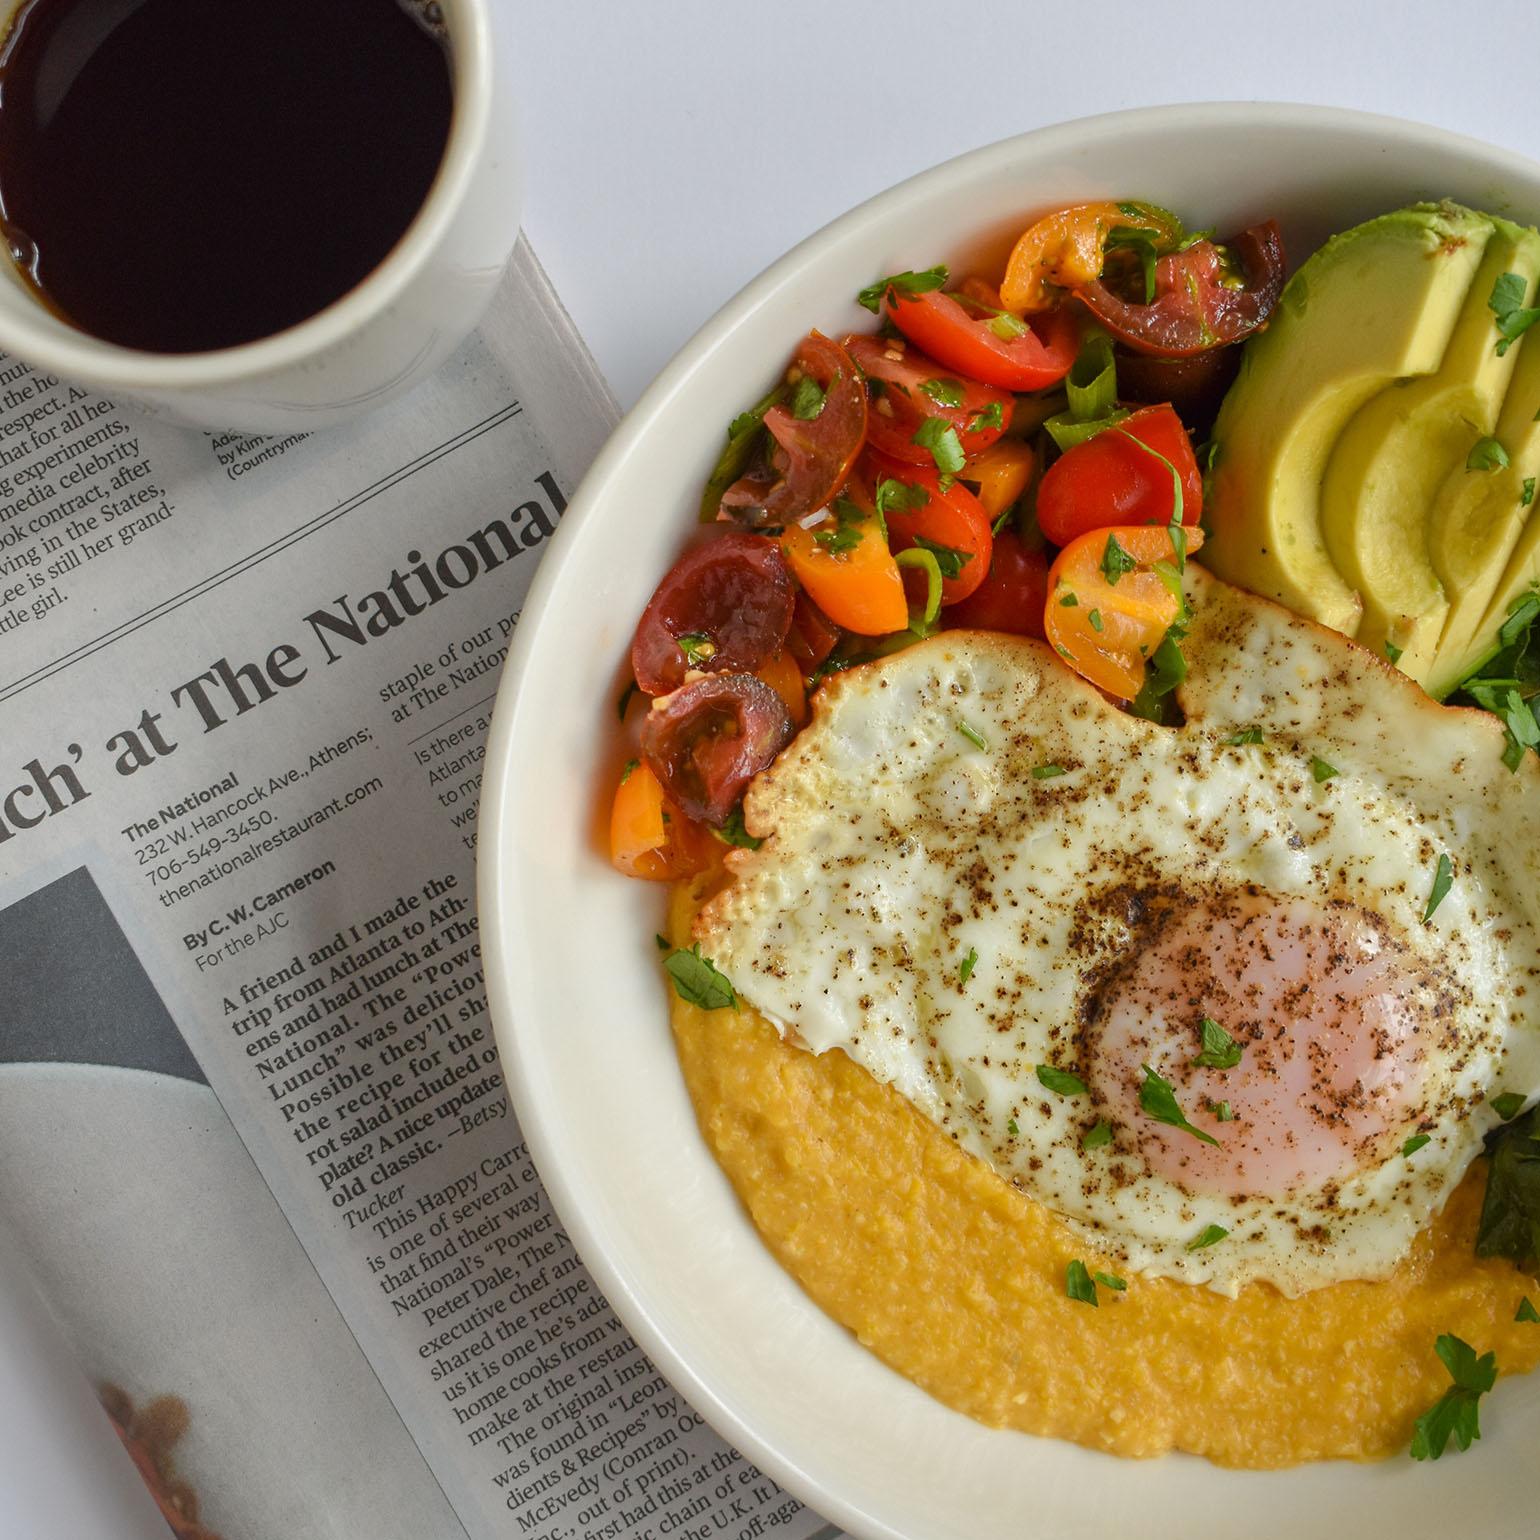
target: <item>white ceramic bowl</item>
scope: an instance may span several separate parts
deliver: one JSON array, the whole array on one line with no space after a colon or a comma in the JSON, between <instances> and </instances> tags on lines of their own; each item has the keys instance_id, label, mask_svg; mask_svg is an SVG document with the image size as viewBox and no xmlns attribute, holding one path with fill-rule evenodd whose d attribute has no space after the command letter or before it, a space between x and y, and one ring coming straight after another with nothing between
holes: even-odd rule
<instances>
[{"instance_id":1,"label":"white ceramic bowl","mask_svg":"<svg viewBox=\"0 0 1540 1540\"><path fill-rule=\"evenodd\" d=\"M689 529L696 500L732 415L764 392L810 326L833 333L870 323L852 296L881 273L920 267L1019 229L1031 213L1090 196L1143 197L1178 210L1192 227L1234 228L1275 215L1295 262L1330 232L1417 198L1448 196L1533 223L1540 218L1540 164L1432 129L1339 110L1249 104L1177 107L1117 114L1046 129L963 156L875 198L801 244L746 288L682 350L622 423L575 496L530 593L500 692L486 758L480 829L481 926L493 1020L517 1112L555 1206L613 1307L676 1386L724 1435L790 1490L858 1536L922 1539L1113 1534L1192 1540L1243 1533L1251 1540L1374 1535L1532 1537L1540 1485L1540 1374L1503 1381L1482 1405L1483 1441L1437 1462L1332 1463L1277 1473L1233 1473L1187 1457L1132 1463L971 1423L901 1380L823 1315L769 1257L702 1143L674 1061L656 947L660 894L608 870L597 833L614 757L605 755L633 623Z\"/></svg>"}]
</instances>

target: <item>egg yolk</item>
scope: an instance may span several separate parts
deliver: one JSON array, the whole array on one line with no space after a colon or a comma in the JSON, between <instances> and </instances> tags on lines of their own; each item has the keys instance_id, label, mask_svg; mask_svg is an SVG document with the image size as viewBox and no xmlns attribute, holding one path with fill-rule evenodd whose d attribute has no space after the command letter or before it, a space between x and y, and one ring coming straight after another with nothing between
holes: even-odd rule
<instances>
[{"instance_id":1,"label":"egg yolk","mask_svg":"<svg viewBox=\"0 0 1540 1540\"><path fill-rule=\"evenodd\" d=\"M1329 1183L1375 1163L1413 1132L1448 980L1431 975L1377 918L1353 906L1246 893L1222 904L1194 906L1169 914L1103 992L1091 1027L1088 1070L1108 1117L1135 1136L1148 1167L1191 1193L1276 1196ZM1148 1067L1171 1085L1180 1114L1216 1143L1154 1118L1140 1099ZM1240 1050L1239 1061L1227 1067L1201 1062L1204 1017L1222 1029Z\"/></svg>"}]
</instances>

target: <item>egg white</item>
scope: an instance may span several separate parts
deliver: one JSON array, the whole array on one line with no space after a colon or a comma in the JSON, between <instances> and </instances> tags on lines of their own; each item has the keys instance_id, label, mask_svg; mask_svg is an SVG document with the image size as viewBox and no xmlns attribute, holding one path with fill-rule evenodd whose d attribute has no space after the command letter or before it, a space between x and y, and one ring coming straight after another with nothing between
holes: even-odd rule
<instances>
[{"instance_id":1,"label":"egg white","mask_svg":"<svg viewBox=\"0 0 1540 1540\"><path fill-rule=\"evenodd\" d=\"M1442 708L1372 655L1319 626L1219 582L1189 563L1190 627L1183 727L1160 727L1117 710L1040 644L986 633L950 632L827 683L808 727L747 795L744 817L764 846L732 855L733 882L702 911L696 935L739 993L814 1054L840 1048L1129 1271L1206 1284L1227 1294L1261 1279L1292 1295L1337 1279L1383 1276L1451 1191L1495 1122L1491 1094L1540 1089L1540 1029L1527 1018L1540 992L1540 774L1531 755L1515 776L1500 763L1501 729L1486 715ZM1112 1141L1087 1151L1080 1141L1100 1115L1095 1095L1057 1095L1038 1081L1038 1065L1076 1068L1081 1029L1098 983L1137 964L1145 894L1162 906L1212 905L1255 891L1367 911L1438 986L1446 1019L1425 1059L1417 1116L1347 1177L1265 1196L1197 1193L1147 1167L1138 1126L1116 1126ZM1448 855L1455 879L1430 921L1424 916L1439 855ZM1401 1137L1421 1129L1431 1141L1408 1158ZM1191 1249L1210 1224L1227 1231L1222 1243ZM1225 741L1261 728L1261 743ZM1318 781L1316 759L1338 772Z\"/></svg>"}]
</instances>

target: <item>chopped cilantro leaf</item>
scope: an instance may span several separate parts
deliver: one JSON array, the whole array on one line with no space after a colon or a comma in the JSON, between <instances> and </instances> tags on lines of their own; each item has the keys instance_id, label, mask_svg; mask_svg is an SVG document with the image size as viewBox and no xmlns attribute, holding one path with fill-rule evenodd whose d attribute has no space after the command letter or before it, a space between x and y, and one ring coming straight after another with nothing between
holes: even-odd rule
<instances>
[{"instance_id":1,"label":"chopped cilantro leaf","mask_svg":"<svg viewBox=\"0 0 1540 1540\"><path fill-rule=\"evenodd\" d=\"M1500 337L1496 345L1497 356L1504 355L1511 343L1540 318L1540 308L1525 308L1524 303L1526 284L1521 275L1506 271L1495 280L1488 304L1494 313Z\"/></svg>"},{"instance_id":2,"label":"chopped cilantro leaf","mask_svg":"<svg viewBox=\"0 0 1540 1540\"><path fill-rule=\"evenodd\" d=\"M1223 746L1253 746L1262 744L1264 740L1264 734L1260 727L1253 726L1242 730L1222 740Z\"/></svg>"},{"instance_id":3,"label":"chopped cilantro leaf","mask_svg":"<svg viewBox=\"0 0 1540 1540\"><path fill-rule=\"evenodd\" d=\"M1008 1118L1007 1127L1008 1134L1013 1138L1019 1136L1019 1128L1015 1118Z\"/></svg>"},{"instance_id":4,"label":"chopped cilantro leaf","mask_svg":"<svg viewBox=\"0 0 1540 1540\"><path fill-rule=\"evenodd\" d=\"M874 314L879 313L883 298L890 289L905 294L916 294L940 288L947 282L948 271L944 264L918 273L912 270L887 276L859 291L858 302Z\"/></svg>"},{"instance_id":5,"label":"chopped cilantro leaf","mask_svg":"<svg viewBox=\"0 0 1540 1540\"><path fill-rule=\"evenodd\" d=\"M911 441L929 452L939 472L955 475L964 468L965 458L957 431L945 418L927 417L914 434Z\"/></svg>"},{"instance_id":6,"label":"chopped cilantro leaf","mask_svg":"<svg viewBox=\"0 0 1540 1540\"><path fill-rule=\"evenodd\" d=\"M691 668L698 668L715 656L717 649L715 642L705 633L688 633L677 637L677 644Z\"/></svg>"},{"instance_id":7,"label":"chopped cilantro leaf","mask_svg":"<svg viewBox=\"0 0 1540 1540\"><path fill-rule=\"evenodd\" d=\"M1173 1086L1147 1065L1141 1067L1144 1077L1139 1088L1140 1108L1154 1121L1171 1126L1188 1133L1204 1142L1217 1146L1219 1141L1191 1124L1177 1103Z\"/></svg>"},{"instance_id":8,"label":"chopped cilantro leaf","mask_svg":"<svg viewBox=\"0 0 1540 1540\"><path fill-rule=\"evenodd\" d=\"M1192 1062L1194 1066L1228 1070L1240 1064L1244 1050L1243 1045L1232 1037L1219 1023L1207 1016L1202 1016L1200 1024L1202 1048Z\"/></svg>"},{"instance_id":9,"label":"chopped cilantro leaf","mask_svg":"<svg viewBox=\"0 0 1540 1540\"><path fill-rule=\"evenodd\" d=\"M1077 595L1072 592L1067 594L1059 600L1059 605L1066 608L1077 607L1079 602Z\"/></svg>"},{"instance_id":10,"label":"chopped cilantro leaf","mask_svg":"<svg viewBox=\"0 0 1540 1540\"><path fill-rule=\"evenodd\" d=\"M1100 1147L1110 1143L1113 1137L1113 1130L1110 1122L1104 1119L1095 1124L1081 1137L1081 1147L1088 1150Z\"/></svg>"},{"instance_id":11,"label":"chopped cilantro leaf","mask_svg":"<svg viewBox=\"0 0 1540 1540\"><path fill-rule=\"evenodd\" d=\"M975 433L991 429L1004 429L1003 404L997 399L972 416L967 425L968 431Z\"/></svg>"},{"instance_id":12,"label":"chopped cilantro leaf","mask_svg":"<svg viewBox=\"0 0 1540 1540\"><path fill-rule=\"evenodd\" d=\"M1046 1064L1038 1064L1036 1068L1036 1077L1043 1086L1059 1095L1072 1096L1087 1094L1087 1086L1079 1077L1071 1073Z\"/></svg>"},{"instance_id":13,"label":"chopped cilantro leaf","mask_svg":"<svg viewBox=\"0 0 1540 1540\"><path fill-rule=\"evenodd\" d=\"M917 484L909 484L894 478L884 478L878 484L875 495L876 509L883 516L890 512L913 512L928 506L930 495L926 488Z\"/></svg>"},{"instance_id":14,"label":"chopped cilantro leaf","mask_svg":"<svg viewBox=\"0 0 1540 1540\"><path fill-rule=\"evenodd\" d=\"M1387 639L1384 644L1384 648L1387 658L1393 665L1398 664L1404 650L1396 646Z\"/></svg>"},{"instance_id":15,"label":"chopped cilantro leaf","mask_svg":"<svg viewBox=\"0 0 1540 1540\"><path fill-rule=\"evenodd\" d=\"M1190 1252L1210 1247L1228 1236L1229 1231L1216 1223L1210 1223L1200 1234L1187 1244L1186 1249Z\"/></svg>"},{"instance_id":16,"label":"chopped cilantro leaf","mask_svg":"<svg viewBox=\"0 0 1540 1540\"><path fill-rule=\"evenodd\" d=\"M1068 1263L1066 1273L1066 1294L1070 1299L1096 1307L1098 1303L1095 1285L1083 1261L1076 1259Z\"/></svg>"},{"instance_id":17,"label":"chopped cilantro leaf","mask_svg":"<svg viewBox=\"0 0 1540 1540\"><path fill-rule=\"evenodd\" d=\"M966 984L971 976L978 960L978 955L976 949L970 947L970 951L959 966L958 975L960 985Z\"/></svg>"},{"instance_id":18,"label":"chopped cilantro leaf","mask_svg":"<svg viewBox=\"0 0 1540 1540\"><path fill-rule=\"evenodd\" d=\"M1216 1103L1211 1101L1207 1105L1208 1109L1218 1122L1225 1122L1234 1120L1234 1114L1231 1104L1228 1100L1223 1100Z\"/></svg>"},{"instance_id":19,"label":"chopped cilantro leaf","mask_svg":"<svg viewBox=\"0 0 1540 1540\"><path fill-rule=\"evenodd\" d=\"M1066 771L1063 766L1056 764L1044 764L1032 767L1030 774L1033 779L1044 780L1064 775Z\"/></svg>"},{"instance_id":20,"label":"chopped cilantro leaf","mask_svg":"<svg viewBox=\"0 0 1540 1540\"><path fill-rule=\"evenodd\" d=\"M621 773L619 784L624 785L627 781L634 770L640 766L640 760L636 758L632 758L626 762Z\"/></svg>"},{"instance_id":21,"label":"chopped cilantro leaf","mask_svg":"<svg viewBox=\"0 0 1540 1540\"><path fill-rule=\"evenodd\" d=\"M1402 1156L1408 1158L1430 1142L1431 1136L1424 1133L1419 1133L1407 1139L1402 1147Z\"/></svg>"},{"instance_id":22,"label":"chopped cilantro leaf","mask_svg":"<svg viewBox=\"0 0 1540 1540\"><path fill-rule=\"evenodd\" d=\"M1467 1450L1472 1442L1480 1438L1478 1407L1479 1397L1491 1389L1496 1379L1495 1354L1490 1352L1478 1358L1473 1348L1458 1337L1446 1334L1437 1339L1435 1350L1449 1372L1454 1383L1427 1412L1418 1418L1409 1453L1416 1460L1438 1459L1443 1455L1451 1438L1461 1451Z\"/></svg>"},{"instance_id":23,"label":"chopped cilantro leaf","mask_svg":"<svg viewBox=\"0 0 1540 1540\"><path fill-rule=\"evenodd\" d=\"M1521 506L1528 507L1533 503L1536 487L1536 477L1528 477L1523 480L1520 500Z\"/></svg>"},{"instance_id":24,"label":"chopped cilantro leaf","mask_svg":"<svg viewBox=\"0 0 1540 1540\"><path fill-rule=\"evenodd\" d=\"M964 387L959 380L948 378L934 378L921 381L920 389L928 397L939 405L954 407L961 405L965 395Z\"/></svg>"},{"instance_id":25,"label":"chopped cilantro leaf","mask_svg":"<svg viewBox=\"0 0 1540 1540\"><path fill-rule=\"evenodd\" d=\"M1477 1230L1475 1249L1478 1257L1503 1256L1530 1273L1540 1276L1540 1106L1495 1129L1486 1140L1486 1152L1490 1158L1487 1186Z\"/></svg>"},{"instance_id":26,"label":"chopped cilantro leaf","mask_svg":"<svg viewBox=\"0 0 1540 1540\"><path fill-rule=\"evenodd\" d=\"M1526 1098L1519 1092L1506 1092L1493 1096L1490 1100L1491 1107L1504 1122L1511 1122L1522 1111Z\"/></svg>"},{"instance_id":27,"label":"chopped cilantro leaf","mask_svg":"<svg viewBox=\"0 0 1540 1540\"><path fill-rule=\"evenodd\" d=\"M721 841L734 847L758 850L764 841L749 834L744 824L741 805L732 809L721 828L713 828L712 833Z\"/></svg>"},{"instance_id":28,"label":"chopped cilantro leaf","mask_svg":"<svg viewBox=\"0 0 1540 1540\"><path fill-rule=\"evenodd\" d=\"M1452 863L1447 853L1441 853L1438 860L1432 887L1423 918L1423 924L1429 924L1435 912L1452 887L1453 877Z\"/></svg>"},{"instance_id":29,"label":"chopped cilantro leaf","mask_svg":"<svg viewBox=\"0 0 1540 1540\"><path fill-rule=\"evenodd\" d=\"M655 933L655 943L658 949L665 952L672 950L672 943L664 936L660 933Z\"/></svg>"},{"instance_id":30,"label":"chopped cilantro leaf","mask_svg":"<svg viewBox=\"0 0 1540 1540\"><path fill-rule=\"evenodd\" d=\"M821 413L827 393L811 377L803 376L794 386L787 406L795 419L803 421L815 419Z\"/></svg>"},{"instance_id":31,"label":"chopped cilantro leaf","mask_svg":"<svg viewBox=\"0 0 1540 1540\"><path fill-rule=\"evenodd\" d=\"M936 558L938 569L944 578L956 579L960 576L965 565L972 560L975 553L963 551L934 542L923 537L915 536L915 545L929 552Z\"/></svg>"},{"instance_id":32,"label":"chopped cilantro leaf","mask_svg":"<svg viewBox=\"0 0 1540 1540\"><path fill-rule=\"evenodd\" d=\"M1336 776L1340 773L1333 765L1316 755L1311 755L1310 766L1314 780L1318 785Z\"/></svg>"},{"instance_id":33,"label":"chopped cilantro leaf","mask_svg":"<svg viewBox=\"0 0 1540 1540\"><path fill-rule=\"evenodd\" d=\"M1494 471L1508 466L1510 462L1507 452L1497 439L1489 436L1478 440L1469 452L1466 463L1466 469L1476 471Z\"/></svg>"},{"instance_id":34,"label":"chopped cilantro leaf","mask_svg":"<svg viewBox=\"0 0 1540 1540\"><path fill-rule=\"evenodd\" d=\"M664 966L680 998L703 1009L737 1008L737 997L729 980L706 958L701 955L699 943L688 949L676 949L664 959Z\"/></svg>"},{"instance_id":35,"label":"chopped cilantro leaf","mask_svg":"<svg viewBox=\"0 0 1540 1540\"><path fill-rule=\"evenodd\" d=\"M1514 1318L1514 1322L1521 1323L1540 1324L1540 1313L1528 1297L1522 1297Z\"/></svg>"},{"instance_id":36,"label":"chopped cilantro leaf","mask_svg":"<svg viewBox=\"0 0 1540 1540\"><path fill-rule=\"evenodd\" d=\"M1102 1271L1096 1271L1093 1276L1096 1282L1116 1291L1126 1291L1127 1287L1126 1281L1119 1277Z\"/></svg>"},{"instance_id":37,"label":"chopped cilantro leaf","mask_svg":"<svg viewBox=\"0 0 1540 1540\"><path fill-rule=\"evenodd\" d=\"M977 748L986 752L988 748L987 742L979 731L966 721L959 721L956 729Z\"/></svg>"},{"instance_id":38,"label":"chopped cilantro leaf","mask_svg":"<svg viewBox=\"0 0 1540 1540\"><path fill-rule=\"evenodd\" d=\"M1093 608L1088 614L1087 618L1090 625L1093 630L1099 633L1103 631L1104 627L1104 622L1099 609Z\"/></svg>"},{"instance_id":39,"label":"chopped cilantro leaf","mask_svg":"<svg viewBox=\"0 0 1540 1540\"><path fill-rule=\"evenodd\" d=\"M1100 570L1110 586L1115 586L1120 579L1129 572L1137 569L1139 564L1119 543L1115 533L1109 533L1104 548L1100 564Z\"/></svg>"}]
</instances>

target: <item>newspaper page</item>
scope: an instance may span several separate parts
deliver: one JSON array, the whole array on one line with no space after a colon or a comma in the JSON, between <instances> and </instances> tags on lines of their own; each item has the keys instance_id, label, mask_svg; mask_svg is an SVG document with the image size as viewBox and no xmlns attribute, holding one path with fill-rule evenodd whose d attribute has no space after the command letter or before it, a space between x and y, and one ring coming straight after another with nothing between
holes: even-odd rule
<instances>
[{"instance_id":1,"label":"newspaper page","mask_svg":"<svg viewBox=\"0 0 1540 1540\"><path fill-rule=\"evenodd\" d=\"M523 594L573 487L613 421L614 404L525 247L488 321L435 380L355 427L271 438L184 430L7 359L0 361L0 1210L118 1432L178 1532L235 1540L316 1536L705 1540L835 1533L715 1436L648 1363L599 1294L550 1207L507 1102L487 1015L473 891L483 738Z\"/></svg>"}]
</instances>

